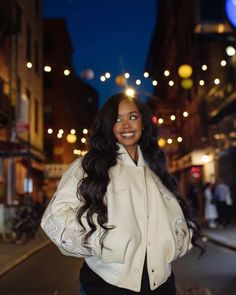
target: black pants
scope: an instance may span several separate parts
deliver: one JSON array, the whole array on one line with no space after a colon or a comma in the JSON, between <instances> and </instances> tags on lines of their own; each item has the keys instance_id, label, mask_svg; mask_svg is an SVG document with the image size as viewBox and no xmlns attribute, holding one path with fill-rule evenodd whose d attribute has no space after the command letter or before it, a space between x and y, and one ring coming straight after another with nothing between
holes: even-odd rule
<instances>
[{"instance_id":1,"label":"black pants","mask_svg":"<svg viewBox=\"0 0 236 295\"><path fill-rule=\"evenodd\" d=\"M144 295L176 295L175 280L173 272L168 280L160 286L155 290L150 290L148 274L146 261L145 261L143 273L142 278L141 291L137 292L130 290L113 286L106 282L89 268L85 261L80 272L80 282L83 289L86 295L95 295L99 294L106 295L139 295L137 294Z\"/></svg>"}]
</instances>

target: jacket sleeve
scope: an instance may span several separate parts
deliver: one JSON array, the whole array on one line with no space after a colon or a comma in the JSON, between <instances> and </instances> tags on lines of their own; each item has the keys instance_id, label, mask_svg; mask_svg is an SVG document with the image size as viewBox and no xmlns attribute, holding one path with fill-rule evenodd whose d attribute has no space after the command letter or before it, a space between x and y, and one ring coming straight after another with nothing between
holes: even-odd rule
<instances>
[{"instance_id":1,"label":"jacket sleeve","mask_svg":"<svg viewBox=\"0 0 236 295\"><path fill-rule=\"evenodd\" d=\"M101 229L98 225L96 230L89 239L89 245L92 249L92 253L88 248L82 246L82 238L83 238L81 225L78 223L76 213L81 203L76 195L78 183L83 176L83 172L80 164L80 160L76 160L66 171L60 181L57 190L45 211L41 221L41 227L50 239L51 239L64 255L79 257L95 256L101 256L101 251L99 242L99 238L101 234ZM90 230L85 217L83 219L83 223L87 231Z\"/></svg>"}]
</instances>

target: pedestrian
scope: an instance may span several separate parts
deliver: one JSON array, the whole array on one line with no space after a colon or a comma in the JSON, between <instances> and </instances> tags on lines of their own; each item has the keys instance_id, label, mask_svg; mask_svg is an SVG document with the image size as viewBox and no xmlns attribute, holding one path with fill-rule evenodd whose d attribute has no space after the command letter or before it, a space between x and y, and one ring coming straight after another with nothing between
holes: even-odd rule
<instances>
[{"instance_id":1,"label":"pedestrian","mask_svg":"<svg viewBox=\"0 0 236 295\"><path fill-rule=\"evenodd\" d=\"M218 217L218 214L216 205L214 201L214 197L213 186L210 182L207 182L204 187L204 195L205 199L204 212L204 216L207 221L207 224L209 228L215 228L217 227L217 223L216 221Z\"/></svg>"},{"instance_id":2,"label":"pedestrian","mask_svg":"<svg viewBox=\"0 0 236 295\"><path fill-rule=\"evenodd\" d=\"M86 258L80 272L81 294L92 295L100 293L104 295L129 294L176 294L174 276L171 270L171 262L187 253L193 245L198 246L199 229L190 217L185 202L180 197L175 180L167 171L164 153L156 144L156 128L153 124L151 111L135 97L129 97L125 94L119 93L109 98L96 117L90 138L90 149L84 157L75 161L64 174L53 198L49 204L42 219L42 227L51 240L59 247L63 254Z\"/></svg>"},{"instance_id":3,"label":"pedestrian","mask_svg":"<svg viewBox=\"0 0 236 295\"><path fill-rule=\"evenodd\" d=\"M223 181L221 178L218 178L216 184L214 196L216 203L219 215L219 222L222 227L224 227L230 224L231 213L231 209L233 204L231 196L231 194L229 186L225 183Z\"/></svg>"}]
</instances>

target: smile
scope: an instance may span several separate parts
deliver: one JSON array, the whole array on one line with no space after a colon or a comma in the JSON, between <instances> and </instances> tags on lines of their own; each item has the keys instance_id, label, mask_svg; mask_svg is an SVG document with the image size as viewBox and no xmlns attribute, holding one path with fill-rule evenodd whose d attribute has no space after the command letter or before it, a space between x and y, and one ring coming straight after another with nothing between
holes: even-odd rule
<instances>
[{"instance_id":1,"label":"smile","mask_svg":"<svg viewBox=\"0 0 236 295\"><path fill-rule=\"evenodd\" d=\"M134 132L131 132L127 133L121 133L121 136L126 138L130 138L130 137L134 136Z\"/></svg>"}]
</instances>

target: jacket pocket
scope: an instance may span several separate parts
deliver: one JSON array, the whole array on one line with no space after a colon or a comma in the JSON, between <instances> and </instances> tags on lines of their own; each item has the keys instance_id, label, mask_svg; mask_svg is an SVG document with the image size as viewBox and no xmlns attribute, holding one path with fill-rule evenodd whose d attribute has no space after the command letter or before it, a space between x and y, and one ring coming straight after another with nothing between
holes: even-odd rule
<instances>
[{"instance_id":1,"label":"jacket pocket","mask_svg":"<svg viewBox=\"0 0 236 295\"><path fill-rule=\"evenodd\" d=\"M107 235L104 240L104 244L102 249L101 260L106 263L119 263L123 264L125 260L125 257L131 241L131 239L120 234L111 231L116 231L116 229L112 229Z\"/></svg>"}]
</instances>

